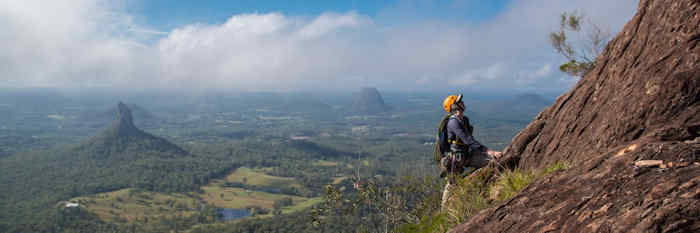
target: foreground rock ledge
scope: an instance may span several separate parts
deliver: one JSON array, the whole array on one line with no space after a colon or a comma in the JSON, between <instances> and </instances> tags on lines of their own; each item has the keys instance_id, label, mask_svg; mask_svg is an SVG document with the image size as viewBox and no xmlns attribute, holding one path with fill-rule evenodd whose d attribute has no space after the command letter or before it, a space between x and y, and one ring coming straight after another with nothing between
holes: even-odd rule
<instances>
[{"instance_id":1,"label":"foreground rock ledge","mask_svg":"<svg viewBox=\"0 0 700 233\"><path fill-rule=\"evenodd\" d=\"M575 87L542 112L517 136L506 150L502 162L509 166L527 169L544 167L557 161L568 161L573 168L538 180L513 198L497 206L480 212L449 232L700 232L700 113L700 37L700 0L640 0L637 12L596 61L596 68L580 80ZM635 161L661 160L664 166L634 166Z\"/></svg>"}]
</instances>

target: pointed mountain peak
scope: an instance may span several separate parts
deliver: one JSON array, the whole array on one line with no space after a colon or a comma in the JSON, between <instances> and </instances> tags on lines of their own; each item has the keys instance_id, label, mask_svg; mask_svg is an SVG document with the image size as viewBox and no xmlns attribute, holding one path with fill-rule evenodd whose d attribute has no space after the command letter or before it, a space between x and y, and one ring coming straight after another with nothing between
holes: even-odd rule
<instances>
[{"instance_id":1,"label":"pointed mountain peak","mask_svg":"<svg viewBox=\"0 0 700 233\"><path fill-rule=\"evenodd\" d=\"M78 151L89 151L93 158L107 158L113 155L124 156L136 156L142 152L155 151L170 155L187 155L188 153L165 139L147 133L136 127L133 123L132 110L125 104L120 101L117 105L116 118L107 129L97 136L90 139L77 148ZM134 155L125 155L121 152L131 150ZM97 151L100 153L91 153Z\"/></svg>"},{"instance_id":2,"label":"pointed mountain peak","mask_svg":"<svg viewBox=\"0 0 700 233\"><path fill-rule=\"evenodd\" d=\"M117 119L121 125L122 124L133 125L133 118L131 110L129 109L127 105L119 101L118 106Z\"/></svg>"},{"instance_id":3,"label":"pointed mountain peak","mask_svg":"<svg viewBox=\"0 0 700 233\"><path fill-rule=\"evenodd\" d=\"M110 133L108 134L113 134L113 136L120 137L126 137L140 135L144 133L136 127L133 122L133 118L132 113L130 109L125 103L119 102L117 106L116 119L112 124L109 130L105 131Z\"/></svg>"}]
</instances>

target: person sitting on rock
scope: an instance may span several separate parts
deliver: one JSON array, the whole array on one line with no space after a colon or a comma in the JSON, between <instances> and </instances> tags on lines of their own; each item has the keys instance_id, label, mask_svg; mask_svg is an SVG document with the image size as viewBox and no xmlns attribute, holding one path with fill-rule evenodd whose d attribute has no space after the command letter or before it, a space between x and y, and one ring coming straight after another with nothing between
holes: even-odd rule
<instances>
[{"instance_id":1,"label":"person sitting on rock","mask_svg":"<svg viewBox=\"0 0 700 233\"><path fill-rule=\"evenodd\" d=\"M449 115L448 121L446 125L447 135L447 139L450 145L450 152L440 161L441 177L446 177L448 173L461 174L466 167L472 167L478 169L487 165L492 159L501 155L501 152L490 150L472 137L473 127L469 122L469 119L464 114L466 108L464 102L462 101L463 95L451 95L446 98L443 103L443 107ZM447 179L442 199L443 207L449 198L450 192L454 181L451 177Z\"/></svg>"}]
</instances>

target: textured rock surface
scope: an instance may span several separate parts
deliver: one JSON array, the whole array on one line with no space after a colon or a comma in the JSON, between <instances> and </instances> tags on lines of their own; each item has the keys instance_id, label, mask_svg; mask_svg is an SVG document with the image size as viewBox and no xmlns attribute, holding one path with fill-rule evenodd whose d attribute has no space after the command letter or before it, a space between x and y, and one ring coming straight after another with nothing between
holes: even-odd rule
<instances>
[{"instance_id":1,"label":"textured rock surface","mask_svg":"<svg viewBox=\"0 0 700 233\"><path fill-rule=\"evenodd\" d=\"M115 122L118 128L122 129L122 131L133 130L137 130L133 122L133 117L130 109L124 104L120 102L118 104L118 109L116 122Z\"/></svg>"},{"instance_id":2,"label":"textured rock surface","mask_svg":"<svg viewBox=\"0 0 700 233\"><path fill-rule=\"evenodd\" d=\"M514 138L504 155L503 162L509 166L527 169L540 168L561 160L567 161L573 166L570 170L553 174L532 184L515 197L495 207L482 211L450 232L700 232L700 121L700 49L697 45L700 39L700 0L640 0L637 13L610 44L596 62L596 68L580 80L572 90L560 97ZM663 167L634 167L635 162L641 160L663 160Z\"/></svg>"}]
</instances>

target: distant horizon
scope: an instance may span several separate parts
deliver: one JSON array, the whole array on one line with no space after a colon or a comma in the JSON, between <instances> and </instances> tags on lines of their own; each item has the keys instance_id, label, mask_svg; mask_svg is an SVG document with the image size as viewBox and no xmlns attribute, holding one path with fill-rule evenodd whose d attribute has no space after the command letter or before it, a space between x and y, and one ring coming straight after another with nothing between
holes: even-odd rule
<instances>
[{"instance_id":1,"label":"distant horizon","mask_svg":"<svg viewBox=\"0 0 700 233\"><path fill-rule=\"evenodd\" d=\"M358 93L364 88L375 88L383 95L387 94L391 95L404 94L421 94L440 95L463 94L467 96L476 95L511 96L516 96L526 94L534 94L542 96L562 95L570 90L540 90L518 89L506 89L500 90L496 89L472 90L474 89L450 90L399 90L385 89L377 87L359 87L355 89L347 89L334 91L328 90L302 90L280 91L272 90L268 91L221 89L207 89L191 90L156 88L138 89L106 88L92 88L88 89L82 88L63 88L41 87L0 87L0 90L8 91L4 94L13 93L32 93L41 92L45 94L60 94L73 96L78 95L170 95L174 94L185 95L234 95L248 94L252 95L257 94L287 94L291 95L316 94L347 95Z\"/></svg>"}]
</instances>

